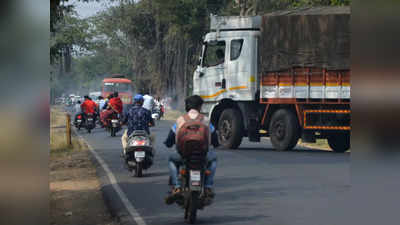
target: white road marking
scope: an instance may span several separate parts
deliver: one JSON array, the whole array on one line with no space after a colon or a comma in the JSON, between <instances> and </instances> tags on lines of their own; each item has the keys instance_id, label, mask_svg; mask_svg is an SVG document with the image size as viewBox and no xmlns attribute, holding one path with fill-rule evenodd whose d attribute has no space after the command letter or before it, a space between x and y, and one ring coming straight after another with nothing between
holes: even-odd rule
<instances>
[{"instance_id":1,"label":"white road marking","mask_svg":"<svg viewBox=\"0 0 400 225\"><path fill-rule=\"evenodd\" d=\"M95 152L93 147L80 135L76 132L75 132L78 136L88 147L90 151L95 157L105 171L112 186L120 198L133 220L139 225L147 225L143 218L142 218L138 212L128 199L127 197L120 187L118 183L116 178L102 158L99 156L97 152Z\"/></svg>"}]
</instances>

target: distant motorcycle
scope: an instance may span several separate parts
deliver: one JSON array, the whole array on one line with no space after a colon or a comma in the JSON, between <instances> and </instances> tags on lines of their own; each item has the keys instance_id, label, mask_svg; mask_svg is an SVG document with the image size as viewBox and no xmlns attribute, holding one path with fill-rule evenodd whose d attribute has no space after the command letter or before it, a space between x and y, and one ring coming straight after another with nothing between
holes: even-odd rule
<instances>
[{"instance_id":1,"label":"distant motorcycle","mask_svg":"<svg viewBox=\"0 0 400 225\"><path fill-rule=\"evenodd\" d=\"M82 115L81 114L77 115L77 117L75 122L75 126L79 131L84 125L84 119Z\"/></svg>"},{"instance_id":2,"label":"distant motorcycle","mask_svg":"<svg viewBox=\"0 0 400 225\"><path fill-rule=\"evenodd\" d=\"M152 116L153 120L160 120L161 116L161 108L159 106L155 106L152 111Z\"/></svg>"},{"instance_id":3,"label":"distant motorcycle","mask_svg":"<svg viewBox=\"0 0 400 225\"><path fill-rule=\"evenodd\" d=\"M111 116L107 121L107 125L106 129L110 131L111 137L115 137L117 132L121 130L120 118L120 114L114 112Z\"/></svg>"},{"instance_id":4,"label":"distant motorcycle","mask_svg":"<svg viewBox=\"0 0 400 225\"><path fill-rule=\"evenodd\" d=\"M92 113L90 113L86 115L86 122L85 126L89 134L90 132L91 134L91 130L94 129L96 125L95 124L95 115Z\"/></svg>"},{"instance_id":5,"label":"distant motorcycle","mask_svg":"<svg viewBox=\"0 0 400 225\"><path fill-rule=\"evenodd\" d=\"M206 170L207 166L206 154L202 152L192 152L190 155L183 159L183 164L180 169L179 176L180 181L181 179L182 190L182 194L183 198L175 202L184 209L184 217L185 221L191 224L195 224L197 217L197 211L198 209L202 210L206 206L210 205L212 203L212 199L206 196L204 186L205 178L210 172ZM171 177L170 179L170 186L171 184Z\"/></svg>"},{"instance_id":6,"label":"distant motorcycle","mask_svg":"<svg viewBox=\"0 0 400 225\"><path fill-rule=\"evenodd\" d=\"M128 169L132 171L135 177L142 177L143 170L150 168L153 163L153 148L151 144L150 138L146 131L142 130L136 130L129 136L128 141L128 145L126 151L124 154L124 159Z\"/></svg>"}]
</instances>

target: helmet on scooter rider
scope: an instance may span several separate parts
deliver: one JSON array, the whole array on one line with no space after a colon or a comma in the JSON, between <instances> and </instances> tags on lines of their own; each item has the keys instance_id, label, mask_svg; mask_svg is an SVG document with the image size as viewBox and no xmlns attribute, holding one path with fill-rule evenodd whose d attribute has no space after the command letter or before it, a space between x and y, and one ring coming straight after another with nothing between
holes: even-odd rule
<instances>
[{"instance_id":1,"label":"helmet on scooter rider","mask_svg":"<svg viewBox=\"0 0 400 225\"><path fill-rule=\"evenodd\" d=\"M134 100L135 104L142 104L144 100L143 96L141 94L137 94L136 96L135 94Z\"/></svg>"}]
</instances>

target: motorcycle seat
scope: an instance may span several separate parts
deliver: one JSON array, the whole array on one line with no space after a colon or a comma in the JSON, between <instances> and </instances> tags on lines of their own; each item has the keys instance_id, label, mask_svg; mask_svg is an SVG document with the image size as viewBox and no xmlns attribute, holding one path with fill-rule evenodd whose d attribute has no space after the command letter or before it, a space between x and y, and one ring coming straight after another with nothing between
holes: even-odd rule
<instances>
[{"instance_id":1,"label":"motorcycle seat","mask_svg":"<svg viewBox=\"0 0 400 225\"><path fill-rule=\"evenodd\" d=\"M129 137L139 136L143 136L148 137L148 135L146 131L144 130L136 130L132 132Z\"/></svg>"}]
</instances>

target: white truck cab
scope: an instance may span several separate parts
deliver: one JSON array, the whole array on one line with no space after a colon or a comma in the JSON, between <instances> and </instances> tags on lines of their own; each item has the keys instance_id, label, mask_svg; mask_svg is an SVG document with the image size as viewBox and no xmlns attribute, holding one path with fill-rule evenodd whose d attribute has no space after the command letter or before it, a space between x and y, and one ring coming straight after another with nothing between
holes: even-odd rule
<instances>
[{"instance_id":1,"label":"white truck cab","mask_svg":"<svg viewBox=\"0 0 400 225\"><path fill-rule=\"evenodd\" d=\"M258 89L257 64L257 40L260 34L259 29L260 17L219 17L211 16L211 28L212 32L206 34L200 59L200 63L194 73L193 82L193 93L201 96L205 102L202 112L210 113L212 108L220 101L224 99L230 99L236 101L251 101L255 100Z\"/></svg>"}]
</instances>

